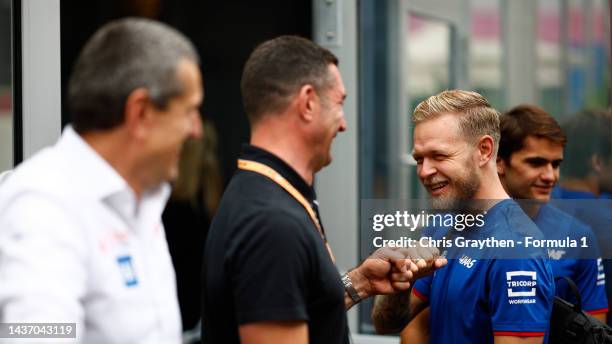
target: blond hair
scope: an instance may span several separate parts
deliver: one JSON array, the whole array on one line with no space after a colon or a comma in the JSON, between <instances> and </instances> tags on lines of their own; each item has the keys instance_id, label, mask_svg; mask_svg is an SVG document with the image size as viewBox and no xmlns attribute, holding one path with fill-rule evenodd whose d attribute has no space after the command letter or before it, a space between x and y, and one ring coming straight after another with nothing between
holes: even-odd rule
<instances>
[{"instance_id":1,"label":"blond hair","mask_svg":"<svg viewBox=\"0 0 612 344\"><path fill-rule=\"evenodd\" d=\"M492 107L486 99L478 93L469 91L459 90L446 90L436 95L431 96L417 105L412 116L412 120L415 125L420 123L440 116L446 114L451 114L459 117L459 127L460 131L468 141L474 142L484 135L488 135L492 137L494 142L496 153L498 148L500 139L500 113Z\"/></svg>"}]
</instances>

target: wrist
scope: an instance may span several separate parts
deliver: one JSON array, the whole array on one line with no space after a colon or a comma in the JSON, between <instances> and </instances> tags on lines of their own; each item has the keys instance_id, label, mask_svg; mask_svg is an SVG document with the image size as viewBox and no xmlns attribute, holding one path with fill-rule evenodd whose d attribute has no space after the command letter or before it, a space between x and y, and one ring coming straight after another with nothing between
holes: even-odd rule
<instances>
[{"instance_id":1,"label":"wrist","mask_svg":"<svg viewBox=\"0 0 612 344\"><path fill-rule=\"evenodd\" d=\"M350 299L350 303L353 305L358 303L362 301L363 300L354 286L351 278L348 273L346 273L341 276L341 281L343 285L346 294Z\"/></svg>"},{"instance_id":2,"label":"wrist","mask_svg":"<svg viewBox=\"0 0 612 344\"><path fill-rule=\"evenodd\" d=\"M353 287L361 300L365 299L371 296L371 290L368 279L365 277L358 267L350 271L345 274L350 278Z\"/></svg>"}]
</instances>

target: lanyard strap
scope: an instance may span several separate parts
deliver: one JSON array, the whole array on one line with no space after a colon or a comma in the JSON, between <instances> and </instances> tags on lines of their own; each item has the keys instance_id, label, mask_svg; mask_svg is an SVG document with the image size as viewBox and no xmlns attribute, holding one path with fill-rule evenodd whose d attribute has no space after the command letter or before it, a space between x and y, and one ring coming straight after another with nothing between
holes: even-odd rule
<instances>
[{"instance_id":1,"label":"lanyard strap","mask_svg":"<svg viewBox=\"0 0 612 344\"><path fill-rule=\"evenodd\" d=\"M266 176L280 186L286 191L304 207L322 238L325 244L329 254L333 261L335 262L335 258L325 236L317 216L311 205L301 193L288 181L279 173L272 168L264 164L255 161L240 159L238 161L238 168L244 170L251 171Z\"/></svg>"}]
</instances>

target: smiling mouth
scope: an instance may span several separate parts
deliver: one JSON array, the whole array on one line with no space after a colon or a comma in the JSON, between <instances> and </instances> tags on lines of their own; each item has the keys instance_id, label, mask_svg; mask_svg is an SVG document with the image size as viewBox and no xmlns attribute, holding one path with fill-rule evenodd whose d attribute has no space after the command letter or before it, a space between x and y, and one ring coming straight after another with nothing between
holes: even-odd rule
<instances>
[{"instance_id":1,"label":"smiling mouth","mask_svg":"<svg viewBox=\"0 0 612 344\"><path fill-rule=\"evenodd\" d=\"M534 185L533 188L540 191L550 192L552 190L552 186L548 186Z\"/></svg>"},{"instance_id":2,"label":"smiling mouth","mask_svg":"<svg viewBox=\"0 0 612 344\"><path fill-rule=\"evenodd\" d=\"M442 182L431 184L428 185L428 188L431 194L436 194L443 190L443 188L449 184L449 183L445 181L446 182Z\"/></svg>"}]
</instances>

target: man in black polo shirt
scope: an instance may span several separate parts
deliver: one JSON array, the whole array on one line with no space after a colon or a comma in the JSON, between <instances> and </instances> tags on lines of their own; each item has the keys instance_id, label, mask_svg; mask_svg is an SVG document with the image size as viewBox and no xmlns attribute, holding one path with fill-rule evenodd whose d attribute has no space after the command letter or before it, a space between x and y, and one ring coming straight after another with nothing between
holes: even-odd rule
<instances>
[{"instance_id":1,"label":"man in black polo shirt","mask_svg":"<svg viewBox=\"0 0 612 344\"><path fill-rule=\"evenodd\" d=\"M434 252L425 252L424 260L413 263L398 251L392 251L379 259L368 259L358 267L340 278L318 217L313 184L314 174L331 162L331 143L337 133L347 129L342 107L346 95L337 65L337 58L330 52L305 39L289 36L284 36L263 43L251 55L245 66L241 84L245 109L251 124L251 144L244 147L239 163L239 169L228 186L212 224L205 249L203 279L203 338L205 343L349 343L346 312L353 304L371 295L406 290L416 275L444 264L444 260L433 260Z\"/></svg>"}]
</instances>

